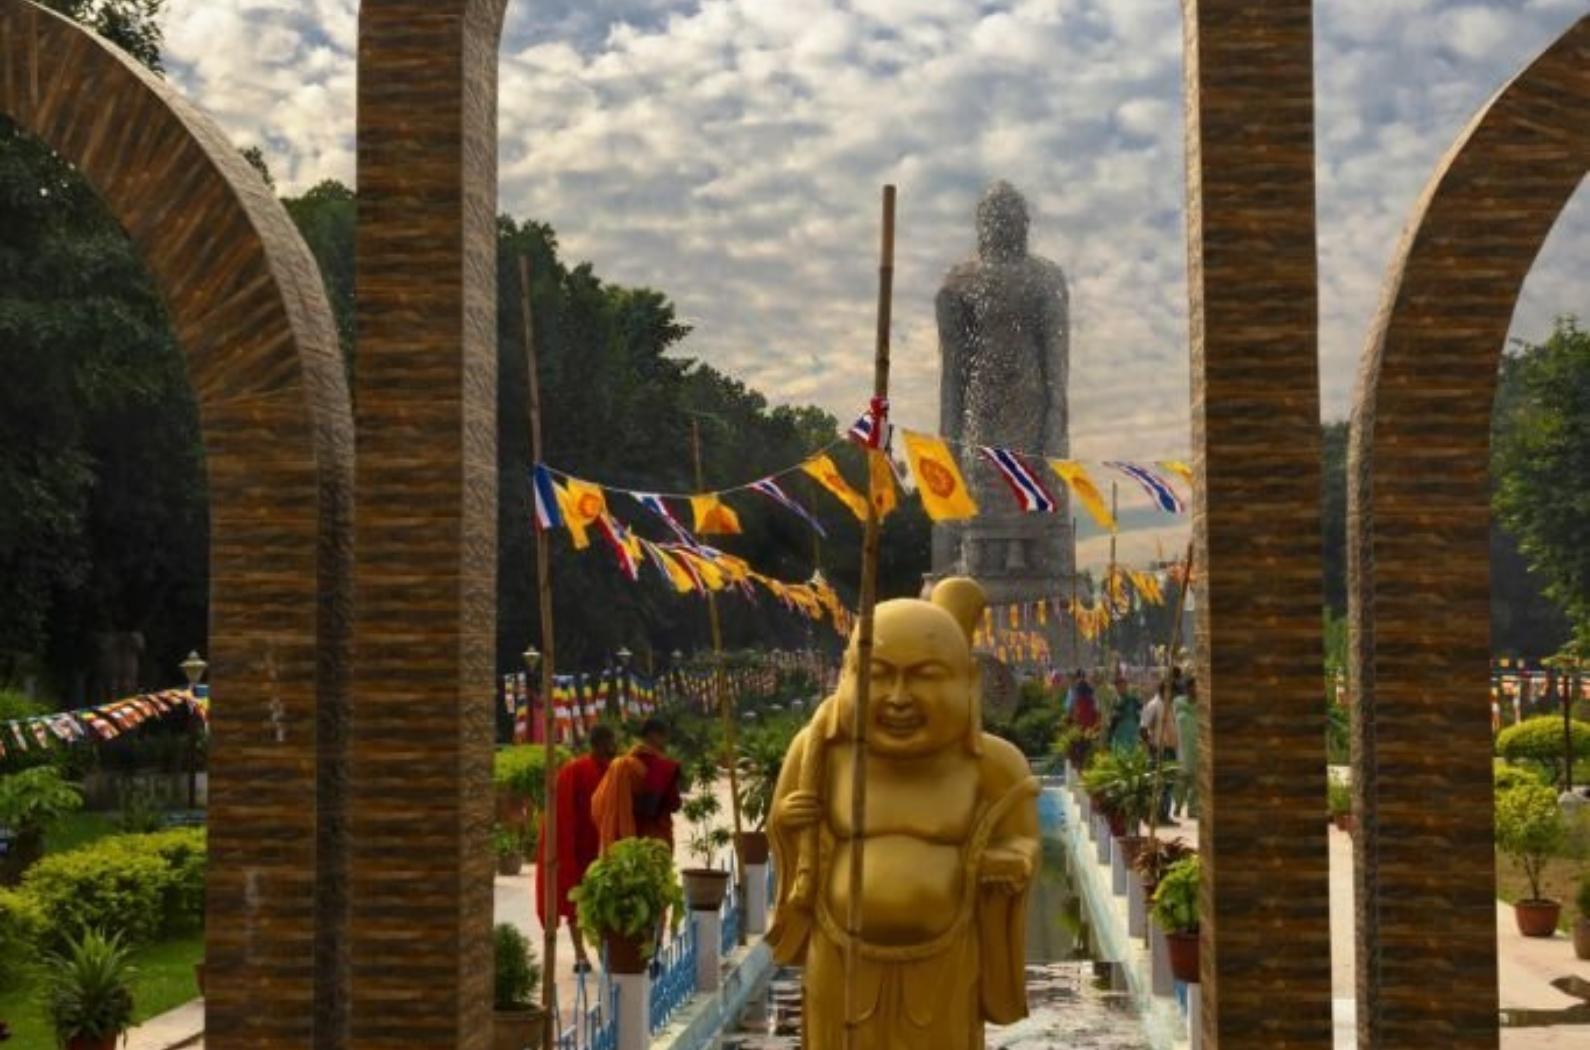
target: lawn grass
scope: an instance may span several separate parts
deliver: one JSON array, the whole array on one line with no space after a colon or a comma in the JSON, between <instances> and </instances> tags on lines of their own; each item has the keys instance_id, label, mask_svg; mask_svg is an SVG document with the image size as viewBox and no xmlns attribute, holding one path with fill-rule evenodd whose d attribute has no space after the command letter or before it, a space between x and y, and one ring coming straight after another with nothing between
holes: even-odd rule
<instances>
[{"instance_id":1,"label":"lawn grass","mask_svg":"<svg viewBox=\"0 0 1590 1050\"><path fill-rule=\"evenodd\" d=\"M84 846L105 837L119 833L114 814L97 812L84 812L80 811L63 818L52 826L46 835L45 846L47 854L63 852Z\"/></svg>"},{"instance_id":2,"label":"lawn grass","mask_svg":"<svg viewBox=\"0 0 1590 1050\"><path fill-rule=\"evenodd\" d=\"M190 935L150 945L135 952L132 960L138 971L133 983L135 1023L139 1023L197 997L193 965L203 957L203 935L197 932ZM42 1012L37 985L12 991L0 997L0 1019L9 1023L13 1034L5 1050L55 1050L56 1043Z\"/></svg>"}]
</instances>

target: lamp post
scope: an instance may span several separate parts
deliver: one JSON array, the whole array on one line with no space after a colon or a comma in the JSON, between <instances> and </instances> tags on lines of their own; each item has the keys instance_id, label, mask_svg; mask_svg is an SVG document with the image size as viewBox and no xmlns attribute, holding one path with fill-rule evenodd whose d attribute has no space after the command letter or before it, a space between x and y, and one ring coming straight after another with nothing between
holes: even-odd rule
<instances>
[{"instance_id":1,"label":"lamp post","mask_svg":"<svg viewBox=\"0 0 1590 1050\"><path fill-rule=\"evenodd\" d=\"M534 686L536 672L540 665L541 653L532 643L520 654L526 670L525 685L525 699L527 708L526 721L529 738L533 742L536 709L535 705L530 702L531 690Z\"/></svg>"},{"instance_id":2,"label":"lamp post","mask_svg":"<svg viewBox=\"0 0 1590 1050\"><path fill-rule=\"evenodd\" d=\"M188 810L197 810L197 778L199 727L200 719L198 713L198 688L209 666L194 649L179 666L187 680L190 699L189 716L189 743Z\"/></svg>"}]
</instances>

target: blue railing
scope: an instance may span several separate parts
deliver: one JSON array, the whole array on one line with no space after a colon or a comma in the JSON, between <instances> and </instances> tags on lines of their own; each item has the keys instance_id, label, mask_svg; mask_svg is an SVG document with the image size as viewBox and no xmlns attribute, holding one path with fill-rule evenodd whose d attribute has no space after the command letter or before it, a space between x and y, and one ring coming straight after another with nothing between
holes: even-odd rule
<instances>
[{"instance_id":1,"label":"blue railing","mask_svg":"<svg viewBox=\"0 0 1590 1050\"><path fill-rule=\"evenodd\" d=\"M687 919L680 933L669 940L658 952L654 960L648 1019L650 1032L655 1035L694 993L697 955L697 941L694 923Z\"/></svg>"},{"instance_id":2,"label":"blue railing","mask_svg":"<svg viewBox=\"0 0 1590 1050\"><path fill-rule=\"evenodd\" d=\"M563 1026L563 1011L559 1009L557 1050L617 1050L617 990L604 975L599 978L578 974L572 1011L572 1024ZM589 987L590 983L595 985L594 993Z\"/></svg>"}]
</instances>

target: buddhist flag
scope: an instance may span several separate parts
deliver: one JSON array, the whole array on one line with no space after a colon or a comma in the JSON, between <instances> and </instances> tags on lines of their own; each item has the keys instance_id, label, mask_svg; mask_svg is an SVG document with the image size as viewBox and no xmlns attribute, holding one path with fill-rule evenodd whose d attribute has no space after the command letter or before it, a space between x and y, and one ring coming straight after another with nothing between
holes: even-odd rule
<instances>
[{"instance_id":1,"label":"buddhist flag","mask_svg":"<svg viewBox=\"0 0 1590 1050\"><path fill-rule=\"evenodd\" d=\"M868 511L868 500L852 488L840 473L837 467L828 455L819 453L802 464L802 470L843 503L862 522L866 522Z\"/></svg>"},{"instance_id":2,"label":"buddhist flag","mask_svg":"<svg viewBox=\"0 0 1590 1050\"><path fill-rule=\"evenodd\" d=\"M938 437L902 430L908 461L926 512L933 521L961 520L976 516L978 508L970 493L955 458L944 440Z\"/></svg>"},{"instance_id":3,"label":"buddhist flag","mask_svg":"<svg viewBox=\"0 0 1590 1050\"><path fill-rule=\"evenodd\" d=\"M1185 461L1175 460L1159 461L1158 465L1184 482L1190 490L1194 487L1194 474L1192 469Z\"/></svg>"},{"instance_id":4,"label":"buddhist flag","mask_svg":"<svg viewBox=\"0 0 1590 1050\"><path fill-rule=\"evenodd\" d=\"M692 495L690 499L694 520L694 531L701 535L741 535L742 529L736 512L722 502L717 494Z\"/></svg>"},{"instance_id":5,"label":"buddhist flag","mask_svg":"<svg viewBox=\"0 0 1590 1050\"><path fill-rule=\"evenodd\" d=\"M869 494L880 521L886 518L898 505L898 498L895 484L893 468L887 452L881 449L867 449L869 468Z\"/></svg>"},{"instance_id":6,"label":"buddhist flag","mask_svg":"<svg viewBox=\"0 0 1590 1050\"><path fill-rule=\"evenodd\" d=\"M1065 483L1099 526L1112 533L1117 532L1117 525L1106 501L1079 461L1050 460L1050 466Z\"/></svg>"},{"instance_id":7,"label":"buddhist flag","mask_svg":"<svg viewBox=\"0 0 1590 1050\"><path fill-rule=\"evenodd\" d=\"M585 523L576 515L574 500L567 485L555 485L557 501L564 523L570 532L574 550L586 550L590 544Z\"/></svg>"}]
</instances>

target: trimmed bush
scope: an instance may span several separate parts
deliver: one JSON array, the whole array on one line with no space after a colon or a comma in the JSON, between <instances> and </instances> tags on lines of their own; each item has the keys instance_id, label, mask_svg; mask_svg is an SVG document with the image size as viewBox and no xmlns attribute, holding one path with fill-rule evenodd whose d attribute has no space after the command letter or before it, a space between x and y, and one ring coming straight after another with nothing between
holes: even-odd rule
<instances>
[{"instance_id":1,"label":"trimmed bush","mask_svg":"<svg viewBox=\"0 0 1590 1050\"><path fill-rule=\"evenodd\" d=\"M0 996L21 985L27 961L33 957L34 947L44 928L44 918L38 906L28 897L20 892L0 890Z\"/></svg>"},{"instance_id":2,"label":"trimmed bush","mask_svg":"<svg viewBox=\"0 0 1590 1050\"><path fill-rule=\"evenodd\" d=\"M199 829L177 829L146 835L114 836L77 850L46 857L28 872L21 889L44 918L43 948L56 951L89 928L121 936L129 943L140 944L202 923L206 858L204 832Z\"/></svg>"},{"instance_id":3,"label":"trimmed bush","mask_svg":"<svg viewBox=\"0 0 1590 1050\"><path fill-rule=\"evenodd\" d=\"M1503 760L1497 760L1493 763L1494 789L1498 794L1516 787L1526 785L1545 785L1545 780L1538 768L1532 765L1515 765Z\"/></svg>"},{"instance_id":4,"label":"trimmed bush","mask_svg":"<svg viewBox=\"0 0 1590 1050\"><path fill-rule=\"evenodd\" d=\"M1565 829L1554 790L1542 784L1519 786L1501 793L1496 800L1495 822L1497 847L1514 861L1529 881L1532 902L1543 899L1542 881L1545 865L1561 848L1565 839Z\"/></svg>"},{"instance_id":5,"label":"trimmed bush","mask_svg":"<svg viewBox=\"0 0 1590 1050\"><path fill-rule=\"evenodd\" d=\"M545 749L542 744L513 746L498 750L494 755L493 772L494 783L520 798L530 801L538 812L545 808ZM561 746L555 749L559 767L571 759L571 753Z\"/></svg>"},{"instance_id":6,"label":"trimmed bush","mask_svg":"<svg viewBox=\"0 0 1590 1050\"><path fill-rule=\"evenodd\" d=\"M1551 770L1553 782L1561 780L1564 762L1564 726L1560 715L1547 715L1527 719L1502 731L1497 737L1496 746L1497 754L1511 762L1530 761L1539 763ZM1571 738L1576 761L1590 759L1590 723L1574 720L1571 724Z\"/></svg>"}]
</instances>

